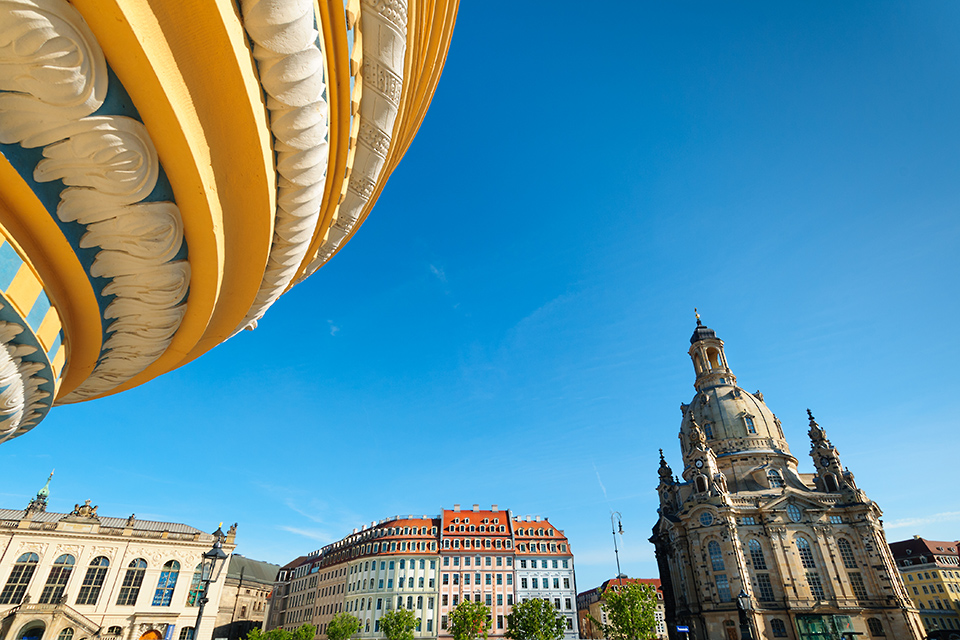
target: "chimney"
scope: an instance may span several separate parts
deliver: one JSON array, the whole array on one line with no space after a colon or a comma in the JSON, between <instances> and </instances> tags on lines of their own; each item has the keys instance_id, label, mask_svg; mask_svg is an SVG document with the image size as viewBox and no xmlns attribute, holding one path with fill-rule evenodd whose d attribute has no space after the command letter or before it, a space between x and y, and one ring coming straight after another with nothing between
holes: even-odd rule
<instances>
[{"instance_id":1,"label":"chimney","mask_svg":"<svg viewBox=\"0 0 960 640\"><path fill-rule=\"evenodd\" d=\"M472 509L474 512L478 512L479 510L479 504L473 504Z\"/></svg>"},{"instance_id":2,"label":"chimney","mask_svg":"<svg viewBox=\"0 0 960 640\"><path fill-rule=\"evenodd\" d=\"M498 511L498 505L496 504L492 504L491 509L491 511Z\"/></svg>"},{"instance_id":3,"label":"chimney","mask_svg":"<svg viewBox=\"0 0 960 640\"><path fill-rule=\"evenodd\" d=\"M461 505L459 504L455 504L453 510L453 511L458 512L460 511Z\"/></svg>"}]
</instances>

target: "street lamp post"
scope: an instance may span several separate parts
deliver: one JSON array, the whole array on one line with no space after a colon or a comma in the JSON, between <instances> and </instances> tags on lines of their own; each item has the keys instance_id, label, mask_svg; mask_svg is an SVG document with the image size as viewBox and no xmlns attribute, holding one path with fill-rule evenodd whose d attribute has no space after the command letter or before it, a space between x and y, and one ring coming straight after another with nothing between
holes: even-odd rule
<instances>
[{"instance_id":1,"label":"street lamp post","mask_svg":"<svg viewBox=\"0 0 960 640\"><path fill-rule=\"evenodd\" d=\"M200 640L199 633L205 604L209 601L208 594L210 582L216 582L228 556L222 549L222 544L225 538L221 524L214 534L214 542L213 547L202 554L201 575L201 590L198 600L198 612L197 619L192 640Z\"/></svg>"},{"instance_id":2,"label":"street lamp post","mask_svg":"<svg viewBox=\"0 0 960 640\"><path fill-rule=\"evenodd\" d=\"M622 589L622 575L620 567L617 543L617 539L616 537L618 532L622 535L623 531L620 512L611 512L611 522L612 534L614 539L615 555L616 559L618 584Z\"/></svg>"},{"instance_id":3,"label":"street lamp post","mask_svg":"<svg viewBox=\"0 0 960 640\"><path fill-rule=\"evenodd\" d=\"M749 596L742 588L737 597L737 606L739 618L741 640L753 640L753 636L747 613L749 606Z\"/></svg>"}]
</instances>

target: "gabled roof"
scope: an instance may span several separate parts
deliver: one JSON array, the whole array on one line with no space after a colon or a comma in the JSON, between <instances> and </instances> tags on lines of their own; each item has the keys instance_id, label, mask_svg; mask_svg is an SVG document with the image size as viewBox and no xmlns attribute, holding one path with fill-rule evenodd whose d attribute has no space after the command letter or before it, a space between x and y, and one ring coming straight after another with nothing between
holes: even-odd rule
<instances>
[{"instance_id":1,"label":"gabled roof","mask_svg":"<svg viewBox=\"0 0 960 640\"><path fill-rule=\"evenodd\" d=\"M166 522L134 519L132 529L136 531L150 531L191 534L200 534L207 533L185 524ZM127 527L128 518L105 517L98 516L89 520L98 521L101 528L110 528L123 529ZM34 522L55 523L71 515L67 513L47 512L35 512L31 518ZM0 521L13 521L18 522L26 517L26 510L0 509Z\"/></svg>"},{"instance_id":2,"label":"gabled roof","mask_svg":"<svg viewBox=\"0 0 960 640\"><path fill-rule=\"evenodd\" d=\"M280 567L279 565L261 561L250 559L238 554L233 554L230 558L227 574L229 578L242 578L244 582L256 582L268 585L275 583Z\"/></svg>"}]
</instances>

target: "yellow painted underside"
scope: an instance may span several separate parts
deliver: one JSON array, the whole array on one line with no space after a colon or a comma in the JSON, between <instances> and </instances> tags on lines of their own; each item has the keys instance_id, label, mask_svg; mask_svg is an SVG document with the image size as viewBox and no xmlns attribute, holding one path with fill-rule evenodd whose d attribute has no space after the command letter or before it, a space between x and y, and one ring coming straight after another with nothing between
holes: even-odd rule
<instances>
[{"instance_id":1,"label":"yellow painted underside","mask_svg":"<svg viewBox=\"0 0 960 640\"><path fill-rule=\"evenodd\" d=\"M144 371L104 396L134 387L192 360L229 337L252 305L262 281L273 238L277 183L272 134L250 45L234 0L71 0L93 31L109 64L136 106L155 145L182 216L191 274L185 318L165 353ZM0 155L0 223L24 250L64 324L66 364L59 397L76 389L94 370L101 347L101 317L88 276L56 223L12 166ZM415 136L437 85L450 43L458 4L456 0L410 0L404 83L390 150L376 190L363 210L352 235L369 213L384 184ZM343 0L315 0L325 55L329 112L330 155L320 219L297 277L315 256L336 216L350 172L351 101L359 100L350 90L351 64Z\"/></svg>"}]
</instances>

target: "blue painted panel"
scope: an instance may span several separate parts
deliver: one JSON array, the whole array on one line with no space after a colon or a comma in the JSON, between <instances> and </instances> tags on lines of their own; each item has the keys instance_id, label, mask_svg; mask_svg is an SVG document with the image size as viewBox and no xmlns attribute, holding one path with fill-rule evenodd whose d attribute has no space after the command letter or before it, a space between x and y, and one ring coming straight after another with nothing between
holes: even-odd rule
<instances>
[{"instance_id":1,"label":"blue painted panel","mask_svg":"<svg viewBox=\"0 0 960 640\"><path fill-rule=\"evenodd\" d=\"M28 325L32 328L34 332L38 332L40 325L51 305L47 296L42 291L30 310L26 318Z\"/></svg>"},{"instance_id":2,"label":"blue painted panel","mask_svg":"<svg viewBox=\"0 0 960 640\"><path fill-rule=\"evenodd\" d=\"M8 242L4 242L0 248L0 290L6 290L10 285L23 262L12 246Z\"/></svg>"}]
</instances>

